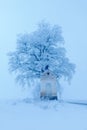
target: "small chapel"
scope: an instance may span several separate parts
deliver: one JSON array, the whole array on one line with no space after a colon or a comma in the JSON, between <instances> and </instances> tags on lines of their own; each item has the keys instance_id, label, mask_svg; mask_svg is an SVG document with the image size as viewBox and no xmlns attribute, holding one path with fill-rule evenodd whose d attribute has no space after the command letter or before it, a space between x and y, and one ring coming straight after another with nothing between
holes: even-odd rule
<instances>
[{"instance_id":1,"label":"small chapel","mask_svg":"<svg viewBox=\"0 0 87 130\"><path fill-rule=\"evenodd\" d=\"M49 70L48 69L42 74L41 79L40 83L41 81L40 89L40 98L43 99L53 100L57 100L57 79L55 75Z\"/></svg>"}]
</instances>

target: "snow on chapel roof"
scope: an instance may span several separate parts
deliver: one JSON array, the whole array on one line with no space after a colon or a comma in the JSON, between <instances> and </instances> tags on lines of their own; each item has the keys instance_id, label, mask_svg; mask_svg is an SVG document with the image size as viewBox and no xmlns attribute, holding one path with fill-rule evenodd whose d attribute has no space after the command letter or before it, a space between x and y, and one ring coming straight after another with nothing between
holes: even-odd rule
<instances>
[{"instance_id":1,"label":"snow on chapel roof","mask_svg":"<svg viewBox=\"0 0 87 130\"><path fill-rule=\"evenodd\" d=\"M44 72L41 77L41 80L46 80L51 79L49 80L53 79L51 80L56 79L56 77L54 73L52 71L48 70Z\"/></svg>"}]
</instances>

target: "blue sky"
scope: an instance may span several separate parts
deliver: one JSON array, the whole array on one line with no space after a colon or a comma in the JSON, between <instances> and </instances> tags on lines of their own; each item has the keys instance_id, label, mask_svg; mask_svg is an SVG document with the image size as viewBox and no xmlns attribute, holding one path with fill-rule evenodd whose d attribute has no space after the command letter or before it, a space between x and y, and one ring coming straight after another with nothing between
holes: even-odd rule
<instances>
[{"instance_id":1,"label":"blue sky","mask_svg":"<svg viewBox=\"0 0 87 130\"><path fill-rule=\"evenodd\" d=\"M63 93L63 97L68 98L77 98L86 99L87 101L87 49L87 0L43 0L45 1L39 0L0 0L0 57L1 61L0 66L0 71L1 75L0 82L0 98L8 97L13 96L20 94L21 89L17 88L14 79L14 75L9 74L8 69L8 58L6 54L10 51L14 51L16 46L16 38L17 34L27 32L31 32L36 29L38 23L43 19L52 24L57 24L61 26L62 26L63 34L65 41L65 47L67 50L67 56L70 58L71 62L72 62L76 64L76 72L74 76L70 86L67 84L63 84L64 89Z\"/></svg>"}]
</instances>

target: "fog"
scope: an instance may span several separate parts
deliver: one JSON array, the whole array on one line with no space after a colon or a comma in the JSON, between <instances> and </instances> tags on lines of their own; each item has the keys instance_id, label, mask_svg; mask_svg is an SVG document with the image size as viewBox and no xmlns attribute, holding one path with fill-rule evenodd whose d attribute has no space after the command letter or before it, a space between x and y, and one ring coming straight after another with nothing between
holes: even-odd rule
<instances>
[{"instance_id":1,"label":"fog","mask_svg":"<svg viewBox=\"0 0 87 130\"><path fill-rule=\"evenodd\" d=\"M9 68L8 63L8 58L7 53L10 51L14 51L16 47L16 42L17 34L27 32L31 32L36 29L37 25L40 21L44 19L45 20L53 25L56 24L60 25L62 27L63 35L63 36L65 40L65 45L64 45L67 51L67 56L69 57L70 61L76 64L76 72L72 80L70 85L66 83L62 83L63 91L63 98L72 99L82 99L87 100L87 48L87 1L85 0L43 0L45 1L39 0L0 0L0 60L1 58L0 67L0 98L12 98L17 97L24 96L28 95L28 91L20 88L22 87L15 83L15 75L9 73L8 68Z\"/></svg>"}]
</instances>

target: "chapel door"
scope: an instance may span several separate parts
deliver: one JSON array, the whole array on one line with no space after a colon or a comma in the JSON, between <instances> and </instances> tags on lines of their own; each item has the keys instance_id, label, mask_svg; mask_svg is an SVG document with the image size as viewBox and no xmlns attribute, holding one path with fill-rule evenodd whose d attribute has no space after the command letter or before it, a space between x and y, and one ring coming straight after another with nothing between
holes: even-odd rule
<instances>
[{"instance_id":1,"label":"chapel door","mask_svg":"<svg viewBox=\"0 0 87 130\"><path fill-rule=\"evenodd\" d=\"M51 83L47 83L46 86L46 96L51 97L52 93L52 87Z\"/></svg>"}]
</instances>

